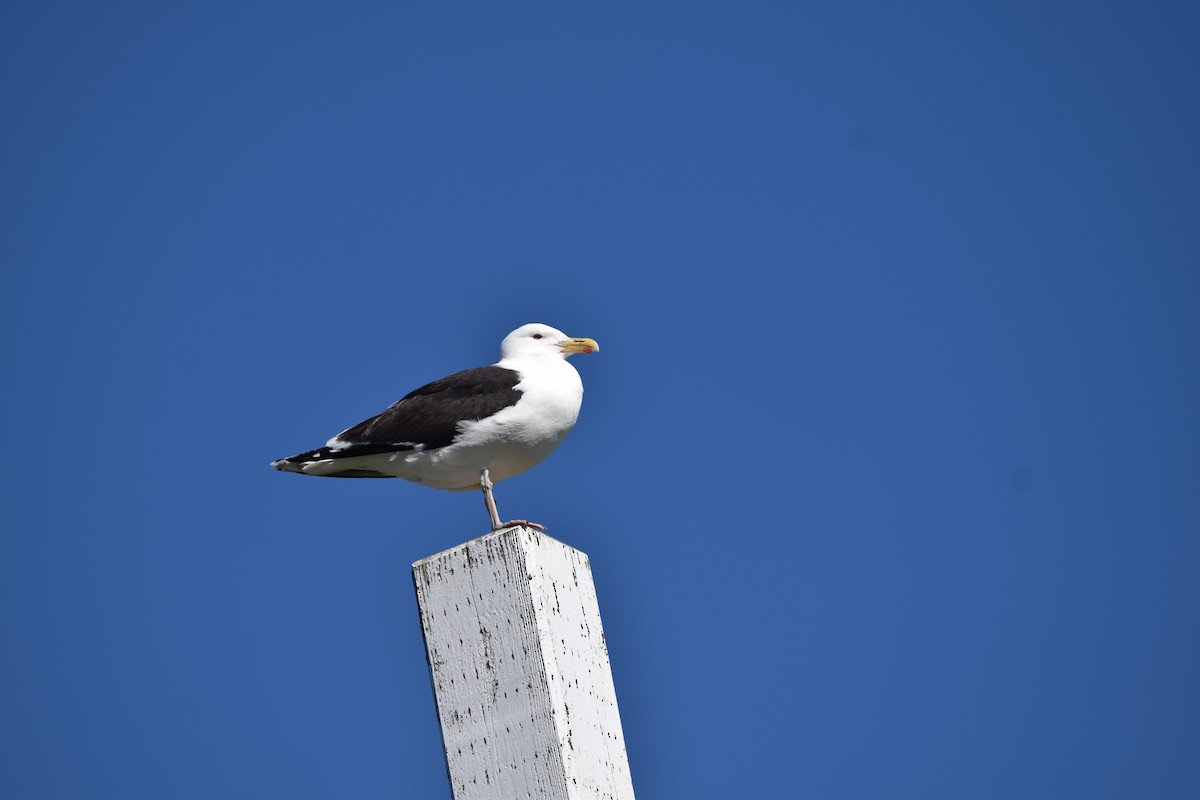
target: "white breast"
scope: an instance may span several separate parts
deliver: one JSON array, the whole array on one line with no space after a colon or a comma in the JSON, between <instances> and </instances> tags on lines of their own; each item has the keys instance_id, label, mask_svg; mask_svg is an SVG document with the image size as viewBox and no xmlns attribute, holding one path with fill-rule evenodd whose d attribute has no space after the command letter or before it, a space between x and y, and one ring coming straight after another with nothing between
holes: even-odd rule
<instances>
[{"instance_id":1,"label":"white breast","mask_svg":"<svg viewBox=\"0 0 1200 800\"><path fill-rule=\"evenodd\" d=\"M567 361L554 359L530 364L524 361L518 366L523 380L516 386L523 394L516 404L482 420L462 423L456 443L427 454L429 467L436 465L437 479L431 475L417 481L436 488L467 490L478 488L480 472L486 467L493 482L498 482L528 470L542 461L562 442L577 420L582 402L583 386L577 371ZM417 473L424 472L419 464L414 463ZM501 361L499 366L510 366Z\"/></svg>"}]
</instances>

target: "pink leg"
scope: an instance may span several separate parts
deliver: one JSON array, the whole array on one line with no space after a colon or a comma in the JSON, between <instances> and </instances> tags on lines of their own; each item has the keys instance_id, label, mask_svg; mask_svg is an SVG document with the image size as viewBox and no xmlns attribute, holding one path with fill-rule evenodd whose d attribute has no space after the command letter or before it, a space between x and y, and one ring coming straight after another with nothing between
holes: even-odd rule
<instances>
[{"instance_id":1,"label":"pink leg","mask_svg":"<svg viewBox=\"0 0 1200 800\"><path fill-rule=\"evenodd\" d=\"M530 522L526 520L513 520L501 523L493 493L493 484L490 479L488 470L485 466L481 473L480 484L484 494L485 504L488 511L493 531L497 531L502 529L519 525L535 529L541 531L545 531L545 527L539 524Z\"/></svg>"}]
</instances>

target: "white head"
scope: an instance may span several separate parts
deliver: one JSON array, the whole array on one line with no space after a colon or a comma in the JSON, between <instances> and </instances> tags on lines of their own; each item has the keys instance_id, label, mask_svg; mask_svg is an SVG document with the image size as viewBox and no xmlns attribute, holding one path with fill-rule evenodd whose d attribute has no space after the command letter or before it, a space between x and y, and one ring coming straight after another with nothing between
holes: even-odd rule
<instances>
[{"instance_id":1,"label":"white head","mask_svg":"<svg viewBox=\"0 0 1200 800\"><path fill-rule=\"evenodd\" d=\"M599 346L592 338L572 338L552 327L538 323L529 323L518 328L507 335L501 344L500 351L501 359L518 358L566 358L576 353L589 353L598 352Z\"/></svg>"}]
</instances>

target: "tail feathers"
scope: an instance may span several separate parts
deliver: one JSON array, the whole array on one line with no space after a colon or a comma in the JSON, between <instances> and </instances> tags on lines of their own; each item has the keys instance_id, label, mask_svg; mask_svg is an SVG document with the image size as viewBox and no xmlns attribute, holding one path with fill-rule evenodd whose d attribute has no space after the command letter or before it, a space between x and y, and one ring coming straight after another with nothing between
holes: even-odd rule
<instances>
[{"instance_id":1,"label":"tail feathers","mask_svg":"<svg viewBox=\"0 0 1200 800\"><path fill-rule=\"evenodd\" d=\"M330 457L331 452L327 447L271 462L271 466L276 470L316 476L350 478L388 478L397 476L366 467L357 465L362 459L340 459Z\"/></svg>"},{"instance_id":2,"label":"tail feathers","mask_svg":"<svg viewBox=\"0 0 1200 800\"><path fill-rule=\"evenodd\" d=\"M271 462L270 466L277 470L301 473L303 464L295 462L291 459L282 459Z\"/></svg>"},{"instance_id":3,"label":"tail feathers","mask_svg":"<svg viewBox=\"0 0 1200 800\"><path fill-rule=\"evenodd\" d=\"M271 462L270 466L277 470L299 473L303 473L305 465L312 461L328 456L322 456L322 448Z\"/></svg>"}]
</instances>

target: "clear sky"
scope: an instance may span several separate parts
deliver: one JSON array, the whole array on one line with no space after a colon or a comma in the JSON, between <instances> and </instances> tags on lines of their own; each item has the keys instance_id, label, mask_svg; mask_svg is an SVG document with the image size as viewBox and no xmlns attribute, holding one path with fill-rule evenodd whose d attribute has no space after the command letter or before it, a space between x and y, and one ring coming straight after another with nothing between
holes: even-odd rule
<instances>
[{"instance_id":1,"label":"clear sky","mask_svg":"<svg viewBox=\"0 0 1200 800\"><path fill-rule=\"evenodd\" d=\"M449 796L409 564L486 532L482 499L393 481L329 481L273 472L268 461L308 449L441 374L494 361L501 337L534 320L600 341L602 353L575 359L588 391L577 430L543 466L497 487L501 515L533 518L592 558L639 798L1198 798L1200 783L1200 10L1180 2L299 3L13 2L0 6L0 240L5 444L0 572L0 796L7 798L442 798Z\"/></svg>"}]
</instances>

